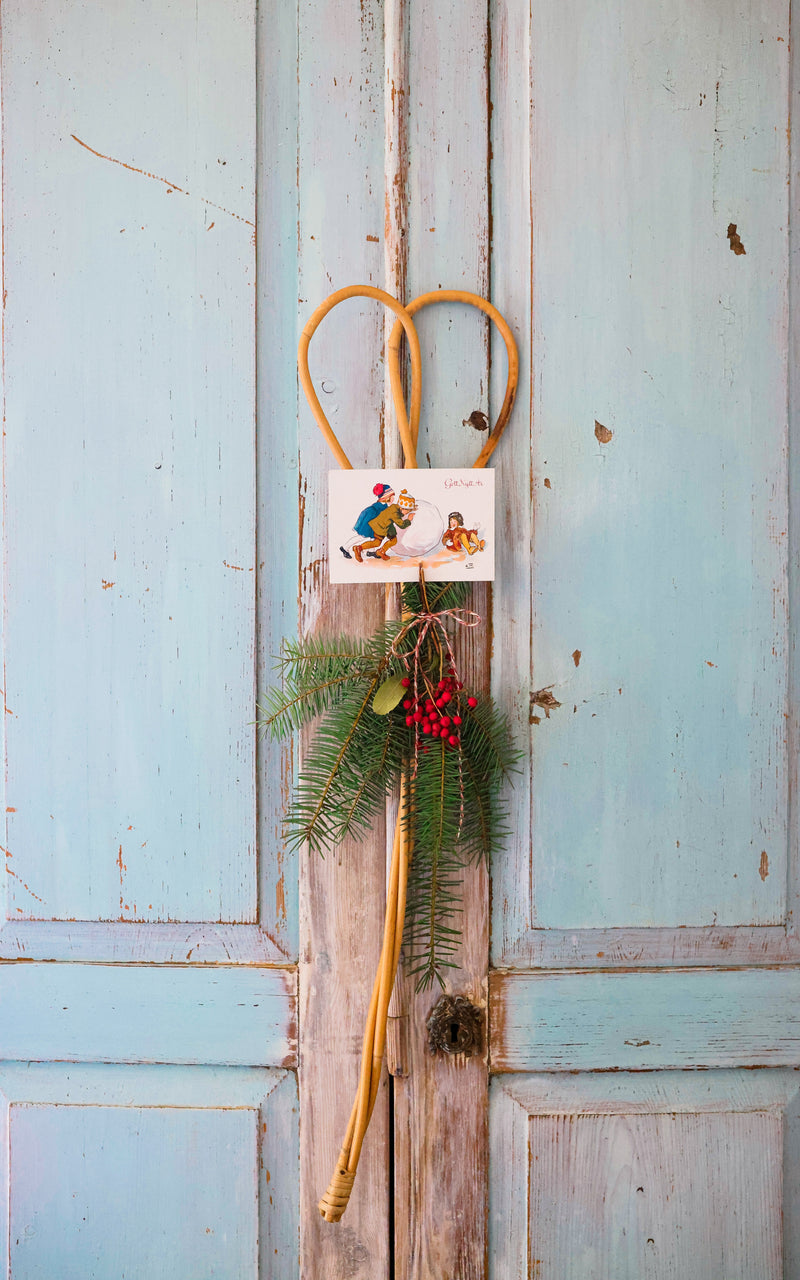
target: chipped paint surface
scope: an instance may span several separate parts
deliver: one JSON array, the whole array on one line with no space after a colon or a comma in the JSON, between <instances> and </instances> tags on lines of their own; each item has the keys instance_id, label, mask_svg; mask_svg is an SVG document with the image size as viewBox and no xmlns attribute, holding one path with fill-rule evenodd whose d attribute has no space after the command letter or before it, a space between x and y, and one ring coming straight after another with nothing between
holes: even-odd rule
<instances>
[{"instance_id":1,"label":"chipped paint surface","mask_svg":"<svg viewBox=\"0 0 800 1280\"><path fill-rule=\"evenodd\" d=\"M624 3L614 18L597 2L588 11L606 55L600 66L570 47L580 6L571 1L531 10L530 159L534 251L529 258L535 321L531 328L533 525L508 529L509 545L532 557L531 689L546 687L576 714L534 706L532 797L515 822L533 833L530 861L521 849L495 872L493 946L498 963L566 956L572 929L582 963L595 930L616 929L662 955L696 953L677 930L706 930L710 956L719 954L718 929L741 929L742 949L786 951L790 833L798 827L787 811L795 751L787 734L790 644L787 529L793 443L787 446L787 212L789 64L787 4L773 0L762 10L683 5L663 24L656 5ZM579 224L576 212L586 189L593 191L593 216ZM512 239L514 261L529 261L523 232ZM511 56L517 95L528 72ZM769 875L757 876L761 848L769 851ZM759 404L759 430L753 431L752 404Z\"/></svg>"},{"instance_id":2,"label":"chipped paint surface","mask_svg":"<svg viewBox=\"0 0 800 1280\"><path fill-rule=\"evenodd\" d=\"M10 1L3 11L5 372L6 396L6 675L16 694L7 739L7 781L17 800L12 843L15 873L44 899L54 920L255 921L257 915L253 701L254 569L255 252L248 236L255 223L255 32L252 0L180 2L160 16L159 40L170 74L153 59L145 13L128 0L77 19L65 0ZM121 885L116 856L121 834L135 821L138 848ZM31 377L45 344L48 366ZM102 78L84 74L88 65L103 65ZM37 136L35 165L26 138Z\"/></svg>"}]
</instances>

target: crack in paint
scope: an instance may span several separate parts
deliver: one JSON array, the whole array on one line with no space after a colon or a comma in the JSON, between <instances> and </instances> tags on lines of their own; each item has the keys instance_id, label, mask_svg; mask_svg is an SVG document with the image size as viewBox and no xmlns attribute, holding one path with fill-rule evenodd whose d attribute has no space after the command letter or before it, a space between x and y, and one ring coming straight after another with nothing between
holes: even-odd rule
<instances>
[{"instance_id":1,"label":"crack in paint","mask_svg":"<svg viewBox=\"0 0 800 1280\"><path fill-rule=\"evenodd\" d=\"M36 894L24 880L14 871L8 866L6 861L6 872L18 881L27 892L40 904L44 905L44 900ZM7 849L3 849L6 860L12 858L13 854ZM16 909L21 912L21 907Z\"/></svg>"},{"instance_id":2,"label":"crack in paint","mask_svg":"<svg viewBox=\"0 0 800 1280\"><path fill-rule=\"evenodd\" d=\"M204 197L192 197L190 192L177 184L165 178L94 149L75 135L71 134L72 139L90 153L111 163L116 164L132 172L140 174L165 185L168 189L168 194L174 191L191 198L196 198L209 207L214 208L237 220L255 228L254 222Z\"/></svg>"}]
</instances>

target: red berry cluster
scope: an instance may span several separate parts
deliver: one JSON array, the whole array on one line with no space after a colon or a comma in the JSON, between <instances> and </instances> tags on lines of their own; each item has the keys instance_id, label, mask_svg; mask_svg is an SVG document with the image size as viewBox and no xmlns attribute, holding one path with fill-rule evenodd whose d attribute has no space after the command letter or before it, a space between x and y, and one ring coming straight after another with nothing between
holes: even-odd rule
<instances>
[{"instance_id":1,"label":"red berry cluster","mask_svg":"<svg viewBox=\"0 0 800 1280\"><path fill-rule=\"evenodd\" d=\"M406 712L405 722L408 727L418 726L417 731L432 739L440 738L453 748L458 747L460 741L459 729L463 721L459 713L460 695L463 685L453 673L439 680L436 686L426 680L424 690L420 695L413 694L402 701L402 708ZM477 707L477 699L472 695L465 699L469 708ZM405 689L410 689L413 681L408 677L404 677L401 682ZM455 699L454 707L448 706Z\"/></svg>"}]
</instances>

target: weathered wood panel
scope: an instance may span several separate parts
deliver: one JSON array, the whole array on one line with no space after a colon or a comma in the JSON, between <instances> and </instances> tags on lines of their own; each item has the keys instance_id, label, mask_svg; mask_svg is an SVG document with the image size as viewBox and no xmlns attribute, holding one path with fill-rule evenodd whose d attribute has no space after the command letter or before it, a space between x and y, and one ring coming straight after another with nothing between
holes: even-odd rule
<instances>
[{"instance_id":1,"label":"weathered wood panel","mask_svg":"<svg viewBox=\"0 0 800 1280\"><path fill-rule=\"evenodd\" d=\"M543 1280L573 1280L588 1274L634 1280L693 1274L721 1280L758 1275L766 1280L782 1280L781 1207L782 1117L773 1114L753 1113L742 1116L725 1115L550 1117L533 1117L529 1128L531 1177L529 1263Z\"/></svg>"},{"instance_id":2,"label":"weathered wood panel","mask_svg":"<svg viewBox=\"0 0 800 1280\"><path fill-rule=\"evenodd\" d=\"M496 883L498 953L523 961L529 923L544 929L782 924L786 914L787 782L787 445L786 418L788 5L778 0L767 6L620 4L534 6L531 48L533 226L535 590L532 689L550 691L561 707L534 712L534 849L530 872L522 860Z\"/></svg>"},{"instance_id":3,"label":"weathered wood panel","mask_svg":"<svg viewBox=\"0 0 800 1280\"><path fill-rule=\"evenodd\" d=\"M800 971L793 969L680 970L615 973L494 973L490 980L491 1066L493 1071L647 1069L781 1065L794 1064L800 1056Z\"/></svg>"},{"instance_id":4,"label":"weathered wood panel","mask_svg":"<svg viewBox=\"0 0 800 1280\"><path fill-rule=\"evenodd\" d=\"M596 1076L528 1076L492 1085L492 1192L490 1278L519 1280L523 1277L668 1278L690 1274L721 1280L737 1277L793 1275L796 1264L797 1180L788 1163L797 1145L797 1075L795 1072L723 1072Z\"/></svg>"},{"instance_id":5,"label":"weathered wood panel","mask_svg":"<svg viewBox=\"0 0 800 1280\"><path fill-rule=\"evenodd\" d=\"M195 968L191 966L147 966L13 963L3 965L0 989L0 1055L7 1060L123 1062L171 1062L209 1064L292 1066L296 1064L296 1004L294 971L283 969L260 969L243 966Z\"/></svg>"},{"instance_id":6,"label":"weathered wood panel","mask_svg":"<svg viewBox=\"0 0 800 1280\"><path fill-rule=\"evenodd\" d=\"M0 930L0 958L57 961L80 961L136 963L183 963L206 964L233 963L257 965L282 963L286 957L283 947L260 925L213 925L208 923L160 924L108 923L32 921L11 921ZM282 918L279 912L275 936L282 936ZM268 848L264 861L271 856Z\"/></svg>"},{"instance_id":7,"label":"weathered wood panel","mask_svg":"<svg viewBox=\"0 0 800 1280\"><path fill-rule=\"evenodd\" d=\"M324 1275L332 1280L381 1280L389 1270L388 1131L387 1089L382 1089L362 1154L359 1172L345 1220L336 1226L323 1222L316 1207L332 1175L356 1090L363 1028L381 945L385 891L383 823L378 823L369 844L344 846L323 859L304 855L300 865L300 1002L303 1039L300 1050L301 1127L301 1271L304 1276ZM383 285L384 46L381 4L374 0L349 8L304 0L298 7L299 53L299 125L298 136L300 324L333 289L359 282ZM333 426L354 466L383 464L383 316L378 304L350 301L327 318L309 350L311 372ZM300 412L300 569L297 588L303 632L370 634L384 619L384 592L379 588L327 587L326 474L336 464L303 401Z\"/></svg>"},{"instance_id":8,"label":"weathered wood panel","mask_svg":"<svg viewBox=\"0 0 800 1280\"><path fill-rule=\"evenodd\" d=\"M404 22L392 31L400 50L395 60L408 74L402 92L386 102L398 138L407 138L406 168L401 174L407 222L399 248L408 299L434 288L459 288L489 295L488 86L489 33L485 3L457 1L405 5ZM395 1136L394 1254L397 1280L432 1280L436 1278L485 1276L487 1168L487 1072L485 1052L467 1060L429 1054L425 1018L440 994L438 989L415 997L413 983L401 977L393 1007L401 1032L394 1064ZM418 462L420 466L470 465L480 452L483 437L464 422L474 409L488 410L489 350L485 317L464 306L434 305L416 316L423 354L423 396ZM464 940L447 987L484 1008L488 954L488 887L485 869L469 868L464 877ZM461 648L465 672L478 687L487 686L491 620L490 590L475 589L473 605L486 619L481 637L469 636ZM394 189L386 188L390 208ZM503 298L492 299L503 310Z\"/></svg>"},{"instance_id":9,"label":"weathered wood panel","mask_svg":"<svg viewBox=\"0 0 800 1280\"><path fill-rule=\"evenodd\" d=\"M12 3L3 6L6 578L5 668L9 914L16 918L255 921L256 915L253 692L254 684L254 337L255 33L253 0L160 5L131 2L79 9L65 0Z\"/></svg>"},{"instance_id":10,"label":"weathered wood panel","mask_svg":"<svg viewBox=\"0 0 800 1280\"><path fill-rule=\"evenodd\" d=\"M517 900L520 878L526 881L530 861L531 817L530 722L533 504L531 500L532 434L531 398L533 381L531 167L530 5L509 0L491 6L490 118L491 238L490 280L493 300L504 313L516 336L520 360L519 384L514 410L503 443L491 459L497 470L498 573L492 588L492 693L508 715L524 762L508 793L510 816L506 853L495 860L492 870L492 957L507 953L516 932L529 930L532 924L531 903ZM506 361L499 343L493 344L490 385L493 414L502 402ZM509 919L509 903L514 901L517 914Z\"/></svg>"},{"instance_id":11,"label":"weathered wood panel","mask_svg":"<svg viewBox=\"0 0 800 1280\"><path fill-rule=\"evenodd\" d=\"M300 513L298 509L298 440L295 318L298 292L297 75L298 39L296 5L274 4L258 8L257 63L257 218L259 229L257 264L257 565L258 618L257 641L259 691L274 680L274 659L284 637L297 634L299 601L297 557L288 550L297 546ZM260 922L290 959L296 959L298 944L298 856L283 847L282 822L292 777L293 752L289 745L260 741L258 752L258 817Z\"/></svg>"},{"instance_id":12,"label":"weathered wood panel","mask_svg":"<svg viewBox=\"0 0 800 1280\"><path fill-rule=\"evenodd\" d=\"M149 1280L176 1274L271 1277L278 1280L297 1274L297 1111L295 1078L281 1071L161 1067L80 1067L51 1064L9 1064L0 1069L2 1158L13 1174L13 1197L0 1200L2 1252L12 1255L13 1274L28 1277L97 1277L120 1274ZM214 1179L197 1177L197 1151L216 1170Z\"/></svg>"}]
</instances>

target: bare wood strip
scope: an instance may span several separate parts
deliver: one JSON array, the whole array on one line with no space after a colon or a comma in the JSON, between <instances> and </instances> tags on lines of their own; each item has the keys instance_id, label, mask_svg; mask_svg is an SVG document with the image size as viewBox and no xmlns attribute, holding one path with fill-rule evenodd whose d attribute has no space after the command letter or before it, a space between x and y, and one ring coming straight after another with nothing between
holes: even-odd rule
<instances>
[{"instance_id":1,"label":"bare wood strip","mask_svg":"<svg viewBox=\"0 0 800 1280\"><path fill-rule=\"evenodd\" d=\"M406 278L407 298L445 285L489 296L487 166L488 134L486 6L470 0L451 0L437 5L414 6L404 27L395 24L396 67L405 64L408 80L387 97L387 116L394 119L397 136L407 138L407 165L398 185L406 188L407 220L396 278ZM402 1075L395 1076L395 1260L397 1280L484 1280L486 1272L487 1114L487 1066L485 1053L464 1059L429 1054L425 1019L440 992L413 995L413 983L403 981L395 1009L406 1032L400 1047ZM420 466L469 465L481 449L474 428L460 425L476 407L487 411L488 325L465 309L428 308L417 320L423 352L423 410L418 451ZM464 940L451 988L485 1008L488 949L488 883L484 868L470 869L464 878ZM467 680L488 688L489 626L488 589L476 590L474 607L488 620L480 640L464 636L458 660ZM457 347L449 326L450 320L462 342Z\"/></svg>"},{"instance_id":2,"label":"bare wood strip","mask_svg":"<svg viewBox=\"0 0 800 1280\"><path fill-rule=\"evenodd\" d=\"M344 1132L358 1076L358 1048L381 943L381 918L376 906L385 900L384 829L379 822L369 844L347 843L325 858L301 856L300 902L301 1276L329 1280L385 1280L389 1270L386 1087L381 1085L346 1223L331 1226L321 1220L317 1207ZM303 0L299 25L300 328L320 299L355 280L380 287L383 265L380 236L384 215L382 191L375 189L374 175L383 169L383 53L381 5L375 0L334 11L320 0ZM333 313L313 343L311 370L353 466L363 466L380 458L376 440L383 413L383 373L378 360L383 340L383 316L375 303L353 300ZM327 588L322 571L327 552L323 499L332 460L304 402L300 414L300 568L298 591L302 632L371 634L383 621L383 591Z\"/></svg>"},{"instance_id":3,"label":"bare wood strip","mask_svg":"<svg viewBox=\"0 0 800 1280\"><path fill-rule=\"evenodd\" d=\"M800 953L800 941L780 926L731 926L698 928L636 928L569 930L530 930L509 946L501 959L502 968L580 968L601 969L637 967L651 967L747 963L755 965L796 964Z\"/></svg>"}]
</instances>

